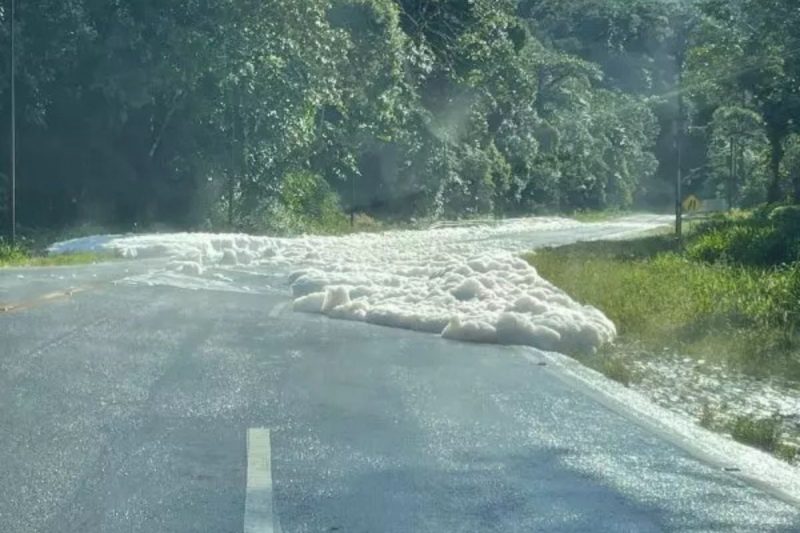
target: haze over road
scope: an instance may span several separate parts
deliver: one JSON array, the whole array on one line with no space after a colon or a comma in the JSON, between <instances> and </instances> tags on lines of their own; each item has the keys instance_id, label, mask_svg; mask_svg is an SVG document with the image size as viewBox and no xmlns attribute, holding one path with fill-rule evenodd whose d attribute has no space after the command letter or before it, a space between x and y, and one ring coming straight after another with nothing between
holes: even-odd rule
<instances>
[{"instance_id":1,"label":"haze over road","mask_svg":"<svg viewBox=\"0 0 800 533\"><path fill-rule=\"evenodd\" d=\"M226 270L227 285L249 290L133 284L122 281L158 268L165 260L151 259L82 267L0 270L0 302L9 308L0 315L0 530L11 532L240 532L246 530L297 532L602 531L798 531L800 510L789 501L795 476L787 465L783 487L751 484L733 470L771 470L778 462L755 451L727 458L703 457L640 416L643 408L622 409L615 387L582 376L564 357L527 348L459 343L428 334L293 312L284 272ZM531 247L620 234L622 228L607 224L521 236Z\"/></svg>"}]
</instances>

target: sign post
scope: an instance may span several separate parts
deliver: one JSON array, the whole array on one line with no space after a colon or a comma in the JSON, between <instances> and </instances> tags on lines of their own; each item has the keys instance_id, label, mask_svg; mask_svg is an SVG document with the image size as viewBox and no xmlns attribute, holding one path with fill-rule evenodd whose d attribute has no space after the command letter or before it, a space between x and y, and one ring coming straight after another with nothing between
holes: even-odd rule
<instances>
[{"instance_id":1,"label":"sign post","mask_svg":"<svg viewBox=\"0 0 800 533\"><path fill-rule=\"evenodd\" d=\"M703 203L694 195L690 195L684 199L682 205L683 210L687 212L695 212L701 209Z\"/></svg>"}]
</instances>

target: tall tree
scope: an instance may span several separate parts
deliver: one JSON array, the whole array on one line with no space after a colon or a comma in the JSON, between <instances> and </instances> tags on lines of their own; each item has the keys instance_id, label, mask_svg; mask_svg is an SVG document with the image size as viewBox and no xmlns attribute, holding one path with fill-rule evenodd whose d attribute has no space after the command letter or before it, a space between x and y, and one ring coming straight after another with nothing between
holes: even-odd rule
<instances>
[{"instance_id":1,"label":"tall tree","mask_svg":"<svg viewBox=\"0 0 800 533\"><path fill-rule=\"evenodd\" d=\"M796 29L800 23L800 14L794 0L738 0L733 2L708 0L701 5L705 16L698 40L698 45L692 50L690 68L693 73L695 92L703 92L711 105L722 106L739 102L756 110L763 119L770 148L769 167L771 177L767 195L768 201L774 202L784 198L782 163L785 141L792 132L797 130L800 116L800 41Z\"/></svg>"}]
</instances>

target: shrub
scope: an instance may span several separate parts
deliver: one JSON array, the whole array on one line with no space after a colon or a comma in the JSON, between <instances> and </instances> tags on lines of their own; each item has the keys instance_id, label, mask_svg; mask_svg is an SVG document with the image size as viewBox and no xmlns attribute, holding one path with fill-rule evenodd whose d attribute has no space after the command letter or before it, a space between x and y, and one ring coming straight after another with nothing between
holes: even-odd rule
<instances>
[{"instance_id":1,"label":"shrub","mask_svg":"<svg viewBox=\"0 0 800 533\"><path fill-rule=\"evenodd\" d=\"M348 221L340 206L339 197L321 176L307 171L295 171L287 175L283 180L277 204L272 204L265 214L265 225L271 229L277 229L284 233L301 233L305 232L334 234L344 232L348 226Z\"/></svg>"},{"instance_id":2,"label":"shrub","mask_svg":"<svg viewBox=\"0 0 800 533\"><path fill-rule=\"evenodd\" d=\"M761 277L764 289L768 297L759 310L760 314L759 318L768 324L780 327L788 334L792 334L797 325L800 324L800 281L800 264L796 263L779 269L769 275Z\"/></svg>"},{"instance_id":3,"label":"shrub","mask_svg":"<svg viewBox=\"0 0 800 533\"><path fill-rule=\"evenodd\" d=\"M607 356L602 359L599 370L607 377L627 387L636 379L633 371L625 360L619 356Z\"/></svg>"},{"instance_id":4,"label":"shrub","mask_svg":"<svg viewBox=\"0 0 800 533\"><path fill-rule=\"evenodd\" d=\"M795 445L784 443L779 443L775 450L775 454L781 459L791 464L796 465L800 456L800 450L797 445Z\"/></svg>"},{"instance_id":5,"label":"shrub","mask_svg":"<svg viewBox=\"0 0 800 533\"><path fill-rule=\"evenodd\" d=\"M781 419L775 416L766 418L755 418L751 416L741 416L734 419L731 429L731 435L736 441L759 448L766 451L772 452L776 449L780 441L780 436L782 425Z\"/></svg>"},{"instance_id":6,"label":"shrub","mask_svg":"<svg viewBox=\"0 0 800 533\"><path fill-rule=\"evenodd\" d=\"M725 255L727 250L728 244L724 230L718 229L714 229L698 237L691 245L687 247L687 256L693 260L712 263L721 260Z\"/></svg>"},{"instance_id":7,"label":"shrub","mask_svg":"<svg viewBox=\"0 0 800 533\"><path fill-rule=\"evenodd\" d=\"M681 353L720 360L754 375L779 374L790 379L800 379L800 361L796 356L800 318L800 263L767 269L693 261L669 250L669 241L644 238L623 243L609 242L582 243L563 248L539 250L528 258L541 275L581 302L596 306L616 324L621 344L637 343L647 350L660 350L666 345Z\"/></svg>"},{"instance_id":8,"label":"shrub","mask_svg":"<svg viewBox=\"0 0 800 533\"><path fill-rule=\"evenodd\" d=\"M782 206L774 209L762 208L753 212L751 217L736 217L732 216L714 219L698 229L687 247L687 256L693 260L707 262L728 262L745 265L766 267L794 262L800 255L800 210L795 206Z\"/></svg>"},{"instance_id":9,"label":"shrub","mask_svg":"<svg viewBox=\"0 0 800 533\"><path fill-rule=\"evenodd\" d=\"M359 232L376 232L383 231L384 227L383 223L368 215L363 213L356 213L353 218L353 230Z\"/></svg>"},{"instance_id":10,"label":"shrub","mask_svg":"<svg viewBox=\"0 0 800 533\"><path fill-rule=\"evenodd\" d=\"M787 205L774 208L768 215L768 218L776 227L780 232L796 235L800 234L800 206L796 205Z\"/></svg>"},{"instance_id":11,"label":"shrub","mask_svg":"<svg viewBox=\"0 0 800 533\"><path fill-rule=\"evenodd\" d=\"M0 240L0 265L19 263L25 260L29 257L29 253L25 249L18 245L14 245L1 239Z\"/></svg>"},{"instance_id":12,"label":"shrub","mask_svg":"<svg viewBox=\"0 0 800 533\"><path fill-rule=\"evenodd\" d=\"M704 404L698 421L699 425L707 429L714 429L717 422L716 418L717 418L716 414L712 408L708 404Z\"/></svg>"}]
</instances>

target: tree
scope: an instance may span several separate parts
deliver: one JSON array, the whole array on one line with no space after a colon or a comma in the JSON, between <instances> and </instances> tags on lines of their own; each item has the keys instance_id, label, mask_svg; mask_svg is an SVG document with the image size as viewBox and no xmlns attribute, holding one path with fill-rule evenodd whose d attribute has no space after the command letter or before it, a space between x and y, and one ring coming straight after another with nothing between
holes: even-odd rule
<instances>
[{"instance_id":1,"label":"tree","mask_svg":"<svg viewBox=\"0 0 800 533\"><path fill-rule=\"evenodd\" d=\"M800 134L795 133L786 138L784 149L785 156L783 162L785 172L790 178L792 186L793 199L795 203L800 203Z\"/></svg>"},{"instance_id":2,"label":"tree","mask_svg":"<svg viewBox=\"0 0 800 533\"><path fill-rule=\"evenodd\" d=\"M692 51L689 69L693 74L697 93L702 92L712 106L727 105L731 102L743 102L757 110L764 122L770 149L769 165L770 177L767 198L771 203L783 198L782 162L786 138L797 129L800 116L800 61L798 55L800 40L795 30L800 22L800 15L793 0L738 0L734 2L708 0L701 5L705 18L699 31L698 44Z\"/></svg>"},{"instance_id":3,"label":"tree","mask_svg":"<svg viewBox=\"0 0 800 533\"><path fill-rule=\"evenodd\" d=\"M768 145L766 137L764 123L760 116L752 110L736 106L719 108L714 112L710 125L712 131L709 146L709 158L712 181L718 188L723 190L727 203L731 207L744 201L751 204L766 199L766 177L762 163L768 150Z\"/></svg>"},{"instance_id":4,"label":"tree","mask_svg":"<svg viewBox=\"0 0 800 533\"><path fill-rule=\"evenodd\" d=\"M22 219L29 226L61 227L87 220L126 229L160 223L187 228L234 228L256 231L280 227L291 209L364 211L377 216L445 216L523 214L541 210L629 206L654 171L653 145L660 129L646 98L668 77L653 60L662 54L670 29L654 0L637 0L628 10L622 0L582 0L577 7L551 1L479 0L311 0L302 3L267 0L100 2L96 0L30 0L22 17L23 90ZM301 227L314 227L313 221L294 217Z\"/></svg>"}]
</instances>

